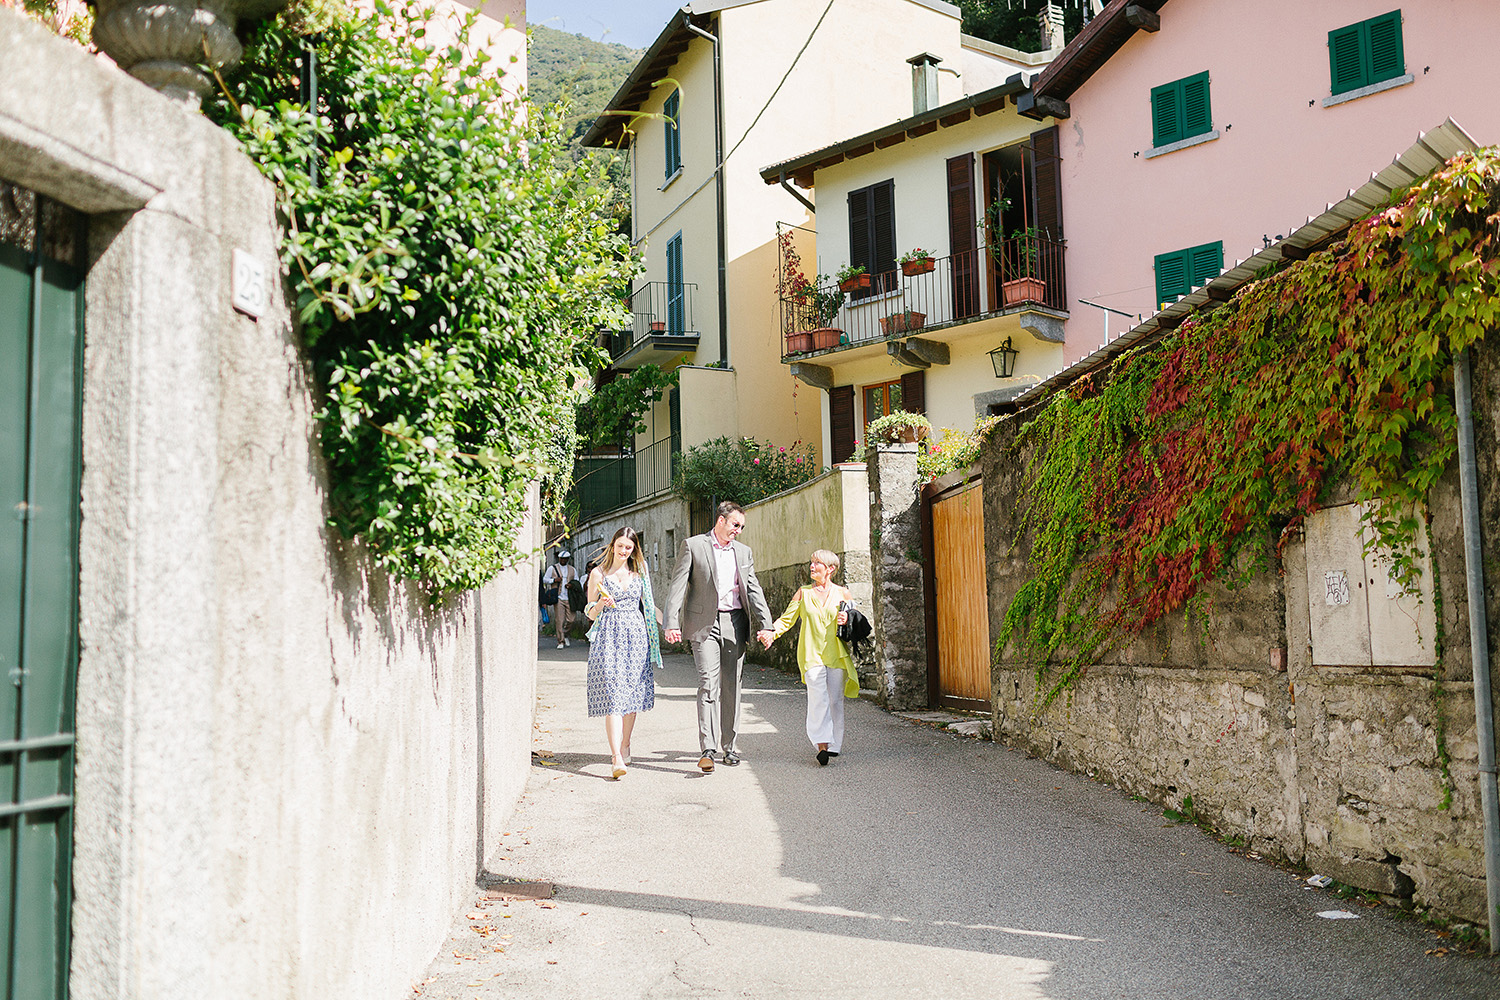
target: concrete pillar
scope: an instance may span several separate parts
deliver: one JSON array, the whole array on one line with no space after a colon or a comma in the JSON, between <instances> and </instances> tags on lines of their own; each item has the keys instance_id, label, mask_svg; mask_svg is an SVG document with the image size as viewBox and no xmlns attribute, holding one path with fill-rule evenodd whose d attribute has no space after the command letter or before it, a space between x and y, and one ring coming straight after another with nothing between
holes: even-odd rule
<instances>
[{"instance_id":1,"label":"concrete pillar","mask_svg":"<svg viewBox=\"0 0 1500 1000\"><path fill-rule=\"evenodd\" d=\"M916 444L880 445L868 464L871 499L871 543L873 624L878 698L885 707L898 711L928 707L926 615L922 575L922 543Z\"/></svg>"}]
</instances>

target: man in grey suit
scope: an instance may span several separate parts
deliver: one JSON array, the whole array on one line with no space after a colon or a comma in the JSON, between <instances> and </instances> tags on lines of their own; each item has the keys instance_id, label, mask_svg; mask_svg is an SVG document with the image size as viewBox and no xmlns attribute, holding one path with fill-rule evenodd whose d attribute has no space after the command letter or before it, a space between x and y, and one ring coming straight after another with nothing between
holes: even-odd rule
<instances>
[{"instance_id":1,"label":"man in grey suit","mask_svg":"<svg viewBox=\"0 0 1500 1000\"><path fill-rule=\"evenodd\" d=\"M715 755L721 752L725 765L736 766L741 760L736 744L740 711L740 686L743 661L753 614L760 627L754 638L766 644L772 635L770 613L754 570L751 548L735 540L746 522L740 505L727 501L718 505L715 525L710 532L685 539L674 566L665 613L665 639L677 644L686 632L700 678L697 700L701 755L698 765L706 773L714 771Z\"/></svg>"}]
</instances>

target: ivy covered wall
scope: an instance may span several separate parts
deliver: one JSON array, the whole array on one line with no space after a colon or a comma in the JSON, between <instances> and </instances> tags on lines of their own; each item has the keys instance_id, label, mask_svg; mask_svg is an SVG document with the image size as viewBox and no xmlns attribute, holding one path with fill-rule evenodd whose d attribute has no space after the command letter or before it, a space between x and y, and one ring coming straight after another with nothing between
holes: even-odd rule
<instances>
[{"instance_id":1,"label":"ivy covered wall","mask_svg":"<svg viewBox=\"0 0 1500 1000\"><path fill-rule=\"evenodd\" d=\"M1484 915L1484 892L1472 692L1454 446L1453 351L1467 347L1473 357L1484 524L1499 523L1500 374L1484 343L1496 323L1496 213L1500 158L1488 150L1457 158L1321 251L1243 287L1234 299L999 426L984 454L991 634L997 636L992 695L998 737L1199 818L1261 852L1307 863L1343 882L1470 919ZM1326 595L1310 592L1304 525L1338 505L1376 500L1364 530L1395 556L1396 590L1430 588L1437 639L1406 663L1314 663L1311 612ZM1493 641L1500 546L1485 538Z\"/></svg>"}]
</instances>

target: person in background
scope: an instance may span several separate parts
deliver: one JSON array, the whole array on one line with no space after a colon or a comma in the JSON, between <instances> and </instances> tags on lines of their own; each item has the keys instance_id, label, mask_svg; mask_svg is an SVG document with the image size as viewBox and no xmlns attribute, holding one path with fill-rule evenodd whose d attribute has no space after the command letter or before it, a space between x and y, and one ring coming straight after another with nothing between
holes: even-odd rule
<instances>
[{"instance_id":1,"label":"person in background","mask_svg":"<svg viewBox=\"0 0 1500 1000\"><path fill-rule=\"evenodd\" d=\"M619 529L588 578L585 614L596 622L591 631L586 687L588 716L605 718L606 737L610 748L613 778L625 777L631 758L631 738L637 713L648 711L654 706L654 669L662 665L658 636L659 620L651 590L649 572L635 531L627 526Z\"/></svg>"},{"instance_id":2,"label":"person in background","mask_svg":"<svg viewBox=\"0 0 1500 1000\"><path fill-rule=\"evenodd\" d=\"M567 598L568 583L578 579L576 569L571 565L571 551L563 549L558 551L555 563L549 567L543 578L543 586L548 589L555 588L558 596L552 607L552 616L556 629L557 645L559 649L571 645L567 633L572 621L572 612Z\"/></svg>"},{"instance_id":3,"label":"person in background","mask_svg":"<svg viewBox=\"0 0 1500 1000\"><path fill-rule=\"evenodd\" d=\"M831 551L821 549L813 552L810 558L811 585L800 588L776 623L771 638L763 641L766 648L801 619L801 628L798 640L798 664L808 695L806 722L807 736L815 748L817 761L821 767L841 753L844 731L844 697L858 698L859 685L852 658L845 644L838 637L837 628L848 619L842 604L853 600L849 590L832 582L840 567L839 557Z\"/></svg>"}]
</instances>

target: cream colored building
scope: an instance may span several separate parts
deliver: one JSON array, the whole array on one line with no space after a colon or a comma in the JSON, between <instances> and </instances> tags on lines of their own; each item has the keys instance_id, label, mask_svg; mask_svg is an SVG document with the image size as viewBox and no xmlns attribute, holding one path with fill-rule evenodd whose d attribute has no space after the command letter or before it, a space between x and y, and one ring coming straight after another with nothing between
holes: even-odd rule
<instances>
[{"instance_id":1,"label":"cream colored building","mask_svg":"<svg viewBox=\"0 0 1500 1000\"><path fill-rule=\"evenodd\" d=\"M778 294L778 225L806 234L815 229L812 198L789 184L767 185L760 176L764 165L907 116L918 99L932 105L957 101L972 87L991 88L1023 70L1039 70L1031 57L961 35L959 8L937 0L844 0L831 6L798 0L712 0L684 5L667 24L584 139L586 145L630 150L634 236L646 269L630 300L634 327L613 337L614 368L627 370L648 362L684 368L676 399L662 402L636 445L634 496L644 498L667 488L671 455L722 435L755 437L782 446L810 442L826 465L826 393L795 377L783 360L784 340ZM797 237L810 250L811 236Z\"/></svg>"},{"instance_id":2,"label":"cream colored building","mask_svg":"<svg viewBox=\"0 0 1500 1000\"><path fill-rule=\"evenodd\" d=\"M977 417L996 411L1061 364L1067 300L1057 130L1017 114L1016 99L1027 94L1027 76L1018 74L1001 84L764 168L761 177L769 186L790 178L825 206L816 234L817 272L829 275L848 265L862 266L870 287L843 292L829 282L818 289L828 308L821 312L792 295L782 304L783 359L795 377L826 390L823 450L835 461L843 460L864 438L868 421L897 409L926 413L934 427L968 431ZM901 257L920 257L903 266Z\"/></svg>"}]
</instances>

